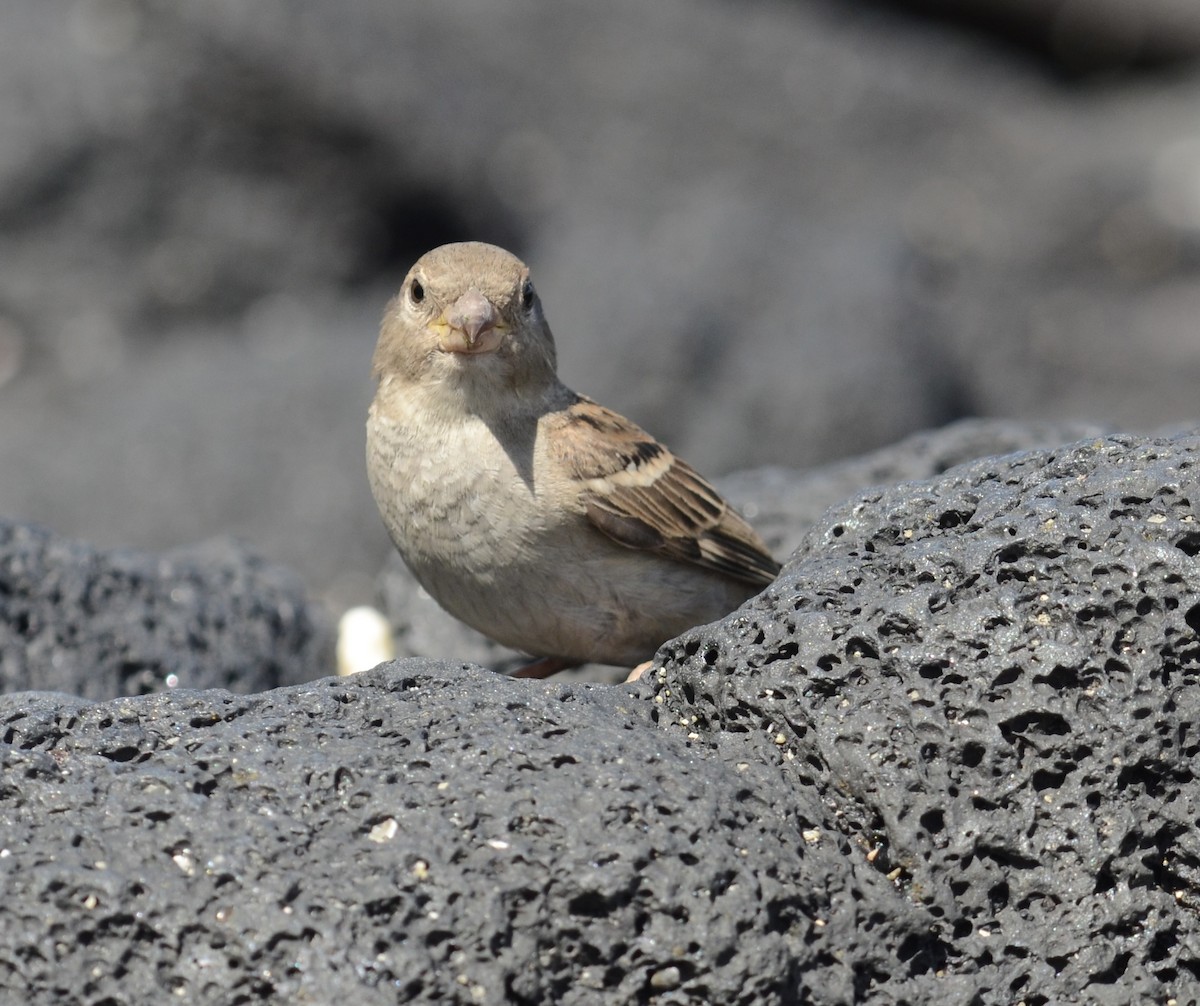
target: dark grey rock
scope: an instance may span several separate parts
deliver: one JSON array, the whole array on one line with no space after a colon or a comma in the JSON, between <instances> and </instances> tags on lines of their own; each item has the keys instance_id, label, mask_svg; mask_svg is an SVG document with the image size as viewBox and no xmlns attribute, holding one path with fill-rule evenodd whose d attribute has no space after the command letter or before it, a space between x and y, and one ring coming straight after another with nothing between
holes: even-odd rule
<instances>
[{"instance_id":1,"label":"dark grey rock","mask_svg":"<svg viewBox=\"0 0 1200 1006\"><path fill-rule=\"evenodd\" d=\"M824 514L809 530L776 584L730 617L663 646L651 677L631 687L511 680L467 666L410 659L350 679L321 681L255 696L176 692L97 703L41 693L0 696L0 867L6 893L0 930L0 988L28 1003L145 1003L173 993L194 1002L932 1003L1001 1004L1188 1002L1200 995L1197 963L1200 793L1193 770L1200 713L1200 434L1153 438L1115 436L970 462L928 480L872 489Z\"/></svg>"},{"instance_id":2,"label":"dark grey rock","mask_svg":"<svg viewBox=\"0 0 1200 1006\"><path fill-rule=\"evenodd\" d=\"M1136 68L1159 68L1193 60L1200 52L1200 11L1188 0L1145 0L1133 5L1120 0L1097 0L1084 4L1066 4L1045 0L976 0L968 5L949 0L879 0L888 3L974 27L988 36L1001 38L1047 60L1053 68L1071 78L1096 76L1108 79Z\"/></svg>"},{"instance_id":3,"label":"dark grey rock","mask_svg":"<svg viewBox=\"0 0 1200 1006\"><path fill-rule=\"evenodd\" d=\"M1098 436L1108 432L1103 426L1085 423L994 419L965 419L938 428L917 432L881 449L798 472L774 466L748 470L717 480L722 492L755 526L778 557L786 558L803 542L805 534L829 507L842 502L869 487L932 478L957 465L980 458L1001 456L1019 451L1060 446L1088 436Z\"/></svg>"},{"instance_id":4,"label":"dark grey rock","mask_svg":"<svg viewBox=\"0 0 1200 1006\"><path fill-rule=\"evenodd\" d=\"M239 692L257 691L327 675L332 667L332 628L325 613L308 599L297 577L230 541L215 541L158 555L123 549L104 551L54 535L39 527L0 520L0 692L35 690L67 692L94 699L147 693L167 688L225 688Z\"/></svg>"},{"instance_id":5,"label":"dark grey rock","mask_svg":"<svg viewBox=\"0 0 1200 1006\"><path fill-rule=\"evenodd\" d=\"M1200 434L1154 439L1115 437L965 464L936 480L876 490L823 515L777 581L725 623L695 630L660 651L662 723L696 736L716 760L776 764L786 792L817 792L825 812L812 825L836 835L856 866L871 849L879 876L894 878L894 902L879 912L924 919L924 935L902 951L890 972L871 974L872 1002L945 1002L942 974L969 976L980 1002L1121 1003L1192 999L1200 993L1196 883L1200 875L1200 790L1192 766L1200 747L1193 729L1200 703ZM857 938L854 928L831 936L837 946Z\"/></svg>"},{"instance_id":6,"label":"dark grey rock","mask_svg":"<svg viewBox=\"0 0 1200 1006\"><path fill-rule=\"evenodd\" d=\"M1 697L0 871L5 874L5 924L0 931L0 987L30 1003L153 1001L173 993L193 1002L513 1003L684 1002L760 1003L786 1000L790 986L834 973L839 984L850 980L814 929L846 865L836 847L796 848L794 807L772 808L758 766L722 766L694 756L686 740L653 726L654 704L623 689L521 683L465 666L403 661L352 679L325 681L244 699L221 693L174 693L94 705L34 694ZM888 951L880 943L871 955L882 968Z\"/></svg>"}]
</instances>

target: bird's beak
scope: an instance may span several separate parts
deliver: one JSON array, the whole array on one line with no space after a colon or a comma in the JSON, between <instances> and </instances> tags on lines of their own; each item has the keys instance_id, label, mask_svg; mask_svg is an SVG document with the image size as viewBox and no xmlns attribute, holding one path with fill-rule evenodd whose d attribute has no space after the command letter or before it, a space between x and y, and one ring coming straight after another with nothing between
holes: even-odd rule
<instances>
[{"instance_id":1,"label":"bird's beak","mask_svg":"<svg viewBox=\"0 0 1200 1006\"><path fill-rule=\"evenodd\" d=\"M449 306L435 325L438 335L440 349L445 352L472 354L488 353L497 349L502 339L504 328L496 309L490 300L474 289L470 289Z\"/></svg>"}]
</instances>

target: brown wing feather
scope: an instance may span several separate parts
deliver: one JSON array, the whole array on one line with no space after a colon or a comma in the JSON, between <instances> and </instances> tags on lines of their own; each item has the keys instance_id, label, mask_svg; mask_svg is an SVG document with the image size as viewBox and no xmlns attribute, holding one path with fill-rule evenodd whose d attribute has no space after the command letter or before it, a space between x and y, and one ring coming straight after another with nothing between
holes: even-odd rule
<instances>
[{"instance_id":1,"label":"brown wing feather","mask_svg":"<svg viewBox=\"0 0 1200 1006\"><path fill-rule=\"evenodd\" d=\"M735 512L706 480L632 422L582 396L553 419L557 428L549 439L558 460L583 487L583 502L588 519L605 535L628 547L648 550L721 573L758 587L772 582L780 568L757 533Z\"/></svg>"}]
</instances>

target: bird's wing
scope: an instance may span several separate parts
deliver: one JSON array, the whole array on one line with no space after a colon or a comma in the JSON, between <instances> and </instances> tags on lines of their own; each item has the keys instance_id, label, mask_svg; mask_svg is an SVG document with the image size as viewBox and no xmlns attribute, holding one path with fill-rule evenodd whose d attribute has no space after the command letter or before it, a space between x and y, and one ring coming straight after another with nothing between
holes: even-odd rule
<instances>
[{"instance_id":1,"label":"bird's wing","mask_svg":"<svg viewBox=\"0 0 1200 1006\"><path fill-rule=\"evenodd\" d=\"M766 586L781 569L758 534L735 512L705 479L644 431L620 415L580 395L572 405L545 418L552 460L570 475L580 489L580 502L591 523L612 540L631 548L648 550L721 573L756 586Z\"/></svg>"}]
</instances>

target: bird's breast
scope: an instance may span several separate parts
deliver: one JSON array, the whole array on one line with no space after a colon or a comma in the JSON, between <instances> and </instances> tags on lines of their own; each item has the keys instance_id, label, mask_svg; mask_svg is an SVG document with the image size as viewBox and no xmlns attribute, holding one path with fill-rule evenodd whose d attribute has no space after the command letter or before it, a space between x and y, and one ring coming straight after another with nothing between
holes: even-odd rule
<instances>
[{"instance_id":1,"label":"bird's breast","mask_svg":"<svg viewBox=\"0 0 1200 1006\"><path fill-rule=\"evenodd\" d=\"M391 536L407 562L423 580L428 566L457 568L476 576L486 576L495 569L519 564L532 539L553 533L557 516L540 492L539 474L531 453L523 471L520 457L500 443L495 434L479 417L465 416L452 421L430 422L373 409L368 425L368 468L372 490Z\"/></svg>"},{"instance_id":2,"label":"bird's breast","mask_svg":"<svg viewBox=\"0 0 1200 1006\"><path fill-rule=\"evenodd\" d=\"M450 613L499 642L532 654L631 664L650 656L660 643L688 627L724 615L753 592L749 587L705 570L617 544L598 532L571 504L571 490L539 444L502 443L484 421L472 418L431 424L427 417L373 407L368 424L368 466L373 493L395 544L418 581Z\"/></svg>"}]
</instances>

